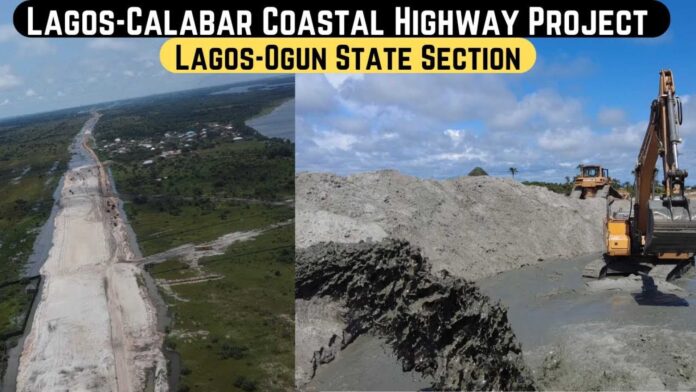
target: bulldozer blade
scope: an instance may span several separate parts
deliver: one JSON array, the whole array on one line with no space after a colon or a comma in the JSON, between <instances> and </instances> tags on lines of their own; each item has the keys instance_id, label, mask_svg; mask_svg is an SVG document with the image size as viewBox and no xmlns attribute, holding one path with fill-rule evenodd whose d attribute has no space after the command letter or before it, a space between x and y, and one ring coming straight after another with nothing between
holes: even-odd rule
<instances>
[{"instance_id":1,"label":"bulldozer blade","mask_svg":"<svg viewBox=\"0 0 696 392\"><path fill-rule=\"evenodd\" d=\"M666 207L662 201L651 201L648 236L646 238L645 252L650 254L669 253L696 253L696 220L692 220L689 211L687 207L679 206Z\"/></svg>"},{"instance_id":2,"label":"bulldozer blade","mask_svg":"<svg viewBox=\"0 0 696 392\"><path fill-rule=\"evenodd\" d=\"M576 199L580 199L582 196L582 188L578 187L575 187L571 192L569 196L572 198Z\"/></svg>"},{"instance_id":3,"label":"bulldozer blade","mask_svg":"<svg viewBox=\"0 0 696 392\"><path fill-rule=\"evenodd\" d=\"M610 192L610 185L605 185L601 188L600 188L596 195L596 197L603 198L607 198Z\"/></svg>"}]
</instances>

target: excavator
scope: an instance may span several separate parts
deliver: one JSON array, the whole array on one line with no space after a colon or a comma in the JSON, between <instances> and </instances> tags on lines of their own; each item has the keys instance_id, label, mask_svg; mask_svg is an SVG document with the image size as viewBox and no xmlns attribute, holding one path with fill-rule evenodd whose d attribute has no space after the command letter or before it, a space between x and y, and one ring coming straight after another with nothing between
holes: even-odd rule
<instances>
[{"instance_id":1,"label":"excavator","mask_svg":"<svg viewBox=\"0 0 696 392\"><path fill-rule=\"evenodd\" d=\"M689 174L679 166L679 145L682 141L679 134L679 127L682 123L682 104L677 96L673 75L670 70L660 70L658 97L652 102L649 122L634 171L635 177L635 195L632 200L609 200L605 225L606 250L604 257L587 264L582 276L599 279L609 274L646 273L650 276L668 280L679 277L693 263L696 252L696 217L691 210L690 201L685 194L685 180ZM656 166L659 157L661 163L662 187L656 186Z\"/></svg>"},{"instance_id":2,"label":"excavator","mask_svg":"<svg viewBox=\"0 0 696 392\"><path fill-rule=\"evenodd\" d=\"M598 197L603 198L610 196L621 198L622 196L617 190L612 187L612 181L609 175L609 170L598 165L579 165L580 173L575 178L573 189L570 194L570 198L582 199Z\"/></svg>"}]
</instances>

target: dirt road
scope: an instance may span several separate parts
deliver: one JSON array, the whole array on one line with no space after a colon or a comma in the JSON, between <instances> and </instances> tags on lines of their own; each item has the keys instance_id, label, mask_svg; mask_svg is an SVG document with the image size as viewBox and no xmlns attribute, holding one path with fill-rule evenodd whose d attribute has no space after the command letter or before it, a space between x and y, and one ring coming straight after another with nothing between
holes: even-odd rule
<instances>
[{"instance_id":1,"label":"dirt road","mask_svg":"<svg viewBox=\"0 0 696 392\"><path fill-rule=\"evenodd\" d=\"M41 271L45 283L41 298L35 313L31 330L25 341L21 357L17 382L18 391L88 390L107 391L140 391L148 384L158 391L166 390L166 363L160 349L163 337L157 331L156 312L139 277L141 270L135 265L127 262L135 258L128 241L126 228L116 206L119 202L111 193L106 172L87 142L100 116L96 113L84 126L79 136L83 138L83 147L92 158L92 163L71 169L65 174L59 211L55 219L55 228L52 247Z\"/></svg>"}]
</instances>

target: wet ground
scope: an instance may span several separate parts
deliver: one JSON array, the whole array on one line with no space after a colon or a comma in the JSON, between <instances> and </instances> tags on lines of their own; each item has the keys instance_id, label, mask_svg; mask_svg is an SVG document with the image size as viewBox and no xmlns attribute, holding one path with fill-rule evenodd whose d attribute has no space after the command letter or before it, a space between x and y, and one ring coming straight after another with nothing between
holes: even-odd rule
<instances>
[{"instance_id":1,"label":"wet ground","mask_svg":"<svg viewBox=\"0 0 696 392\"><path fill-rule=\"evenodd\" d=\"M430 387L431 383L428 379L415 372L404 372L390 348L379 338L372 335L364 335L359 337L350 345L338 355L337 360L321 366L315 377L307 387L307 391L318 390L324 391L365 390L383 391L406 390L417 390Z\"/></svg>"},{"instance_id":2,"label":"wet ground","mask_svg":"<svg viewBox=\"0 0 696 392\"><path fill-rule=\"evenodd\" d=\"M481 289L494 299L499 299L508 309L508 315L517 336L526 351L549 343L555 336L560 327L572 324L600 322L607 323L665 326L696 330L696 313L692 307L696 302L696 281L691 273L671 284L633 277L613 277L600 281L594 281L582 277L583 268L587 263L600 255L589 255L570 260L549 261L541 264L503 273L491 278L478 282Z\"/></svg>"},{"instance_id":3,"label":"wet ground","mask_svg":"<svg viewBox=\"0 0 696 392\"><path fill-rule=\"evenodd\" d=\"M541 389L692 389L696 388L696 280L693 270L677 281L669 283L638 277L613 277L598 282L581 277L584 266L599 255L587 255L570 260L545 261L536 265L505 272L478 282L482 291L508 307L509 320L523 348L526 361L538 379ZM412 373L403 373L395 357L377 337L366 336L359 339L338 355L335 361L320 367L310 386L324 390L415 390L428 386L428 381Z\"/></svg>"}]
</instances>

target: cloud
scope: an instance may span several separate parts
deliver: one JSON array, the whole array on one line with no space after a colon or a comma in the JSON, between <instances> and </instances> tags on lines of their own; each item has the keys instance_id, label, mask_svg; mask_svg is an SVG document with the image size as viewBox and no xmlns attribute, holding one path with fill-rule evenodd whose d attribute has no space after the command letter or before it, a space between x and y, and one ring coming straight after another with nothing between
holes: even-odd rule
<instances>
[{"instance_id":1,"label":"cloud","mask_svg":"<svg viewBox=\"0 0 696 392\"><path fill-rule=\"evenodd\" d=\"M16 75L13 72L10 65L0 65L0 90L4 90L12 88L22 84L21 79Z\"/></svg>"},{"instance_id":2,"label":"cloud","mask_svg":"<svg viewBox=\"0 0 696 392\"><path fill-rule=\"evenodd\" d=\"M25 96L30 97L36 96L36 92L32 89L30 88L25 91Z\"/></svg>"},{"instance_id":3,"label":"cloud","mask_svg":"<svg viewBox=\"0 0 696 392\"><path fill-rule=\"evenodd\" d=\"M539 139L538 144L542 149L549 151L566 153L572 151L577 151L582 148L587 143L592 140L593 136L591 131L585 127L577 129L557 129L545 131Z\"/></svg>"},{"instance_id":4,"label":"cloud","mask_svg":"<svg viewBox=\"0 0 696 392\"><path fill-rule=\"evenodd\" d=\"M443 178L463 175L476 166L481 166L493 175L508 175L508 167L518 167L520 179L551 181L563 181L565 176L573 176L578 163L600 163L612 169L612 173L620 179L629 180L647 125L645 121L629 122L622 107L603 108L596 113L590 113L580 98L547 88L518 91L510 78L475 75L365 75L360 77L336 78L319 75L298 75L296 79L296 113L297 168L301 171L328 171L341 174L392 168L417 176ZM685 116L696 116L696 101L684 96ZM687 145L682 145L682 161L689 162ZM684 124L683 133L696 132Z\"/></svg>"},{"instance_id":5,"label":"cloud","mask_svg":"<svg viewBox=\"0 0 696 392\"><path fill-rule=\"evenodd\" d=\"M612 126L620 125L626 121L626 114L624 110L616 108L602 108L599 112L597 116L598 120L601 125Z\"/></svg>"},{"instance_id":6,"label":"cloud","mask_svg":"<svg viewBox=\"0 0 696 392\"><path fill-rule=\"evenodd\" d=\"M465 135L465 131L463 130L448 129L444 131L444 134L448 136L452 141L452 142L455 147L459 145L463 139Z\"/></svg>"},{"instance_id":7,"label":"cloud","mask_svg":"<svg viewBox=\"0 0 696 392\"><path fill-rule=\"evenodd\" d=\"M0 106L4 106L9 104L11 101L7 98L5 98L1 103L0 101Z\"/></svg>"}]
</instances>

